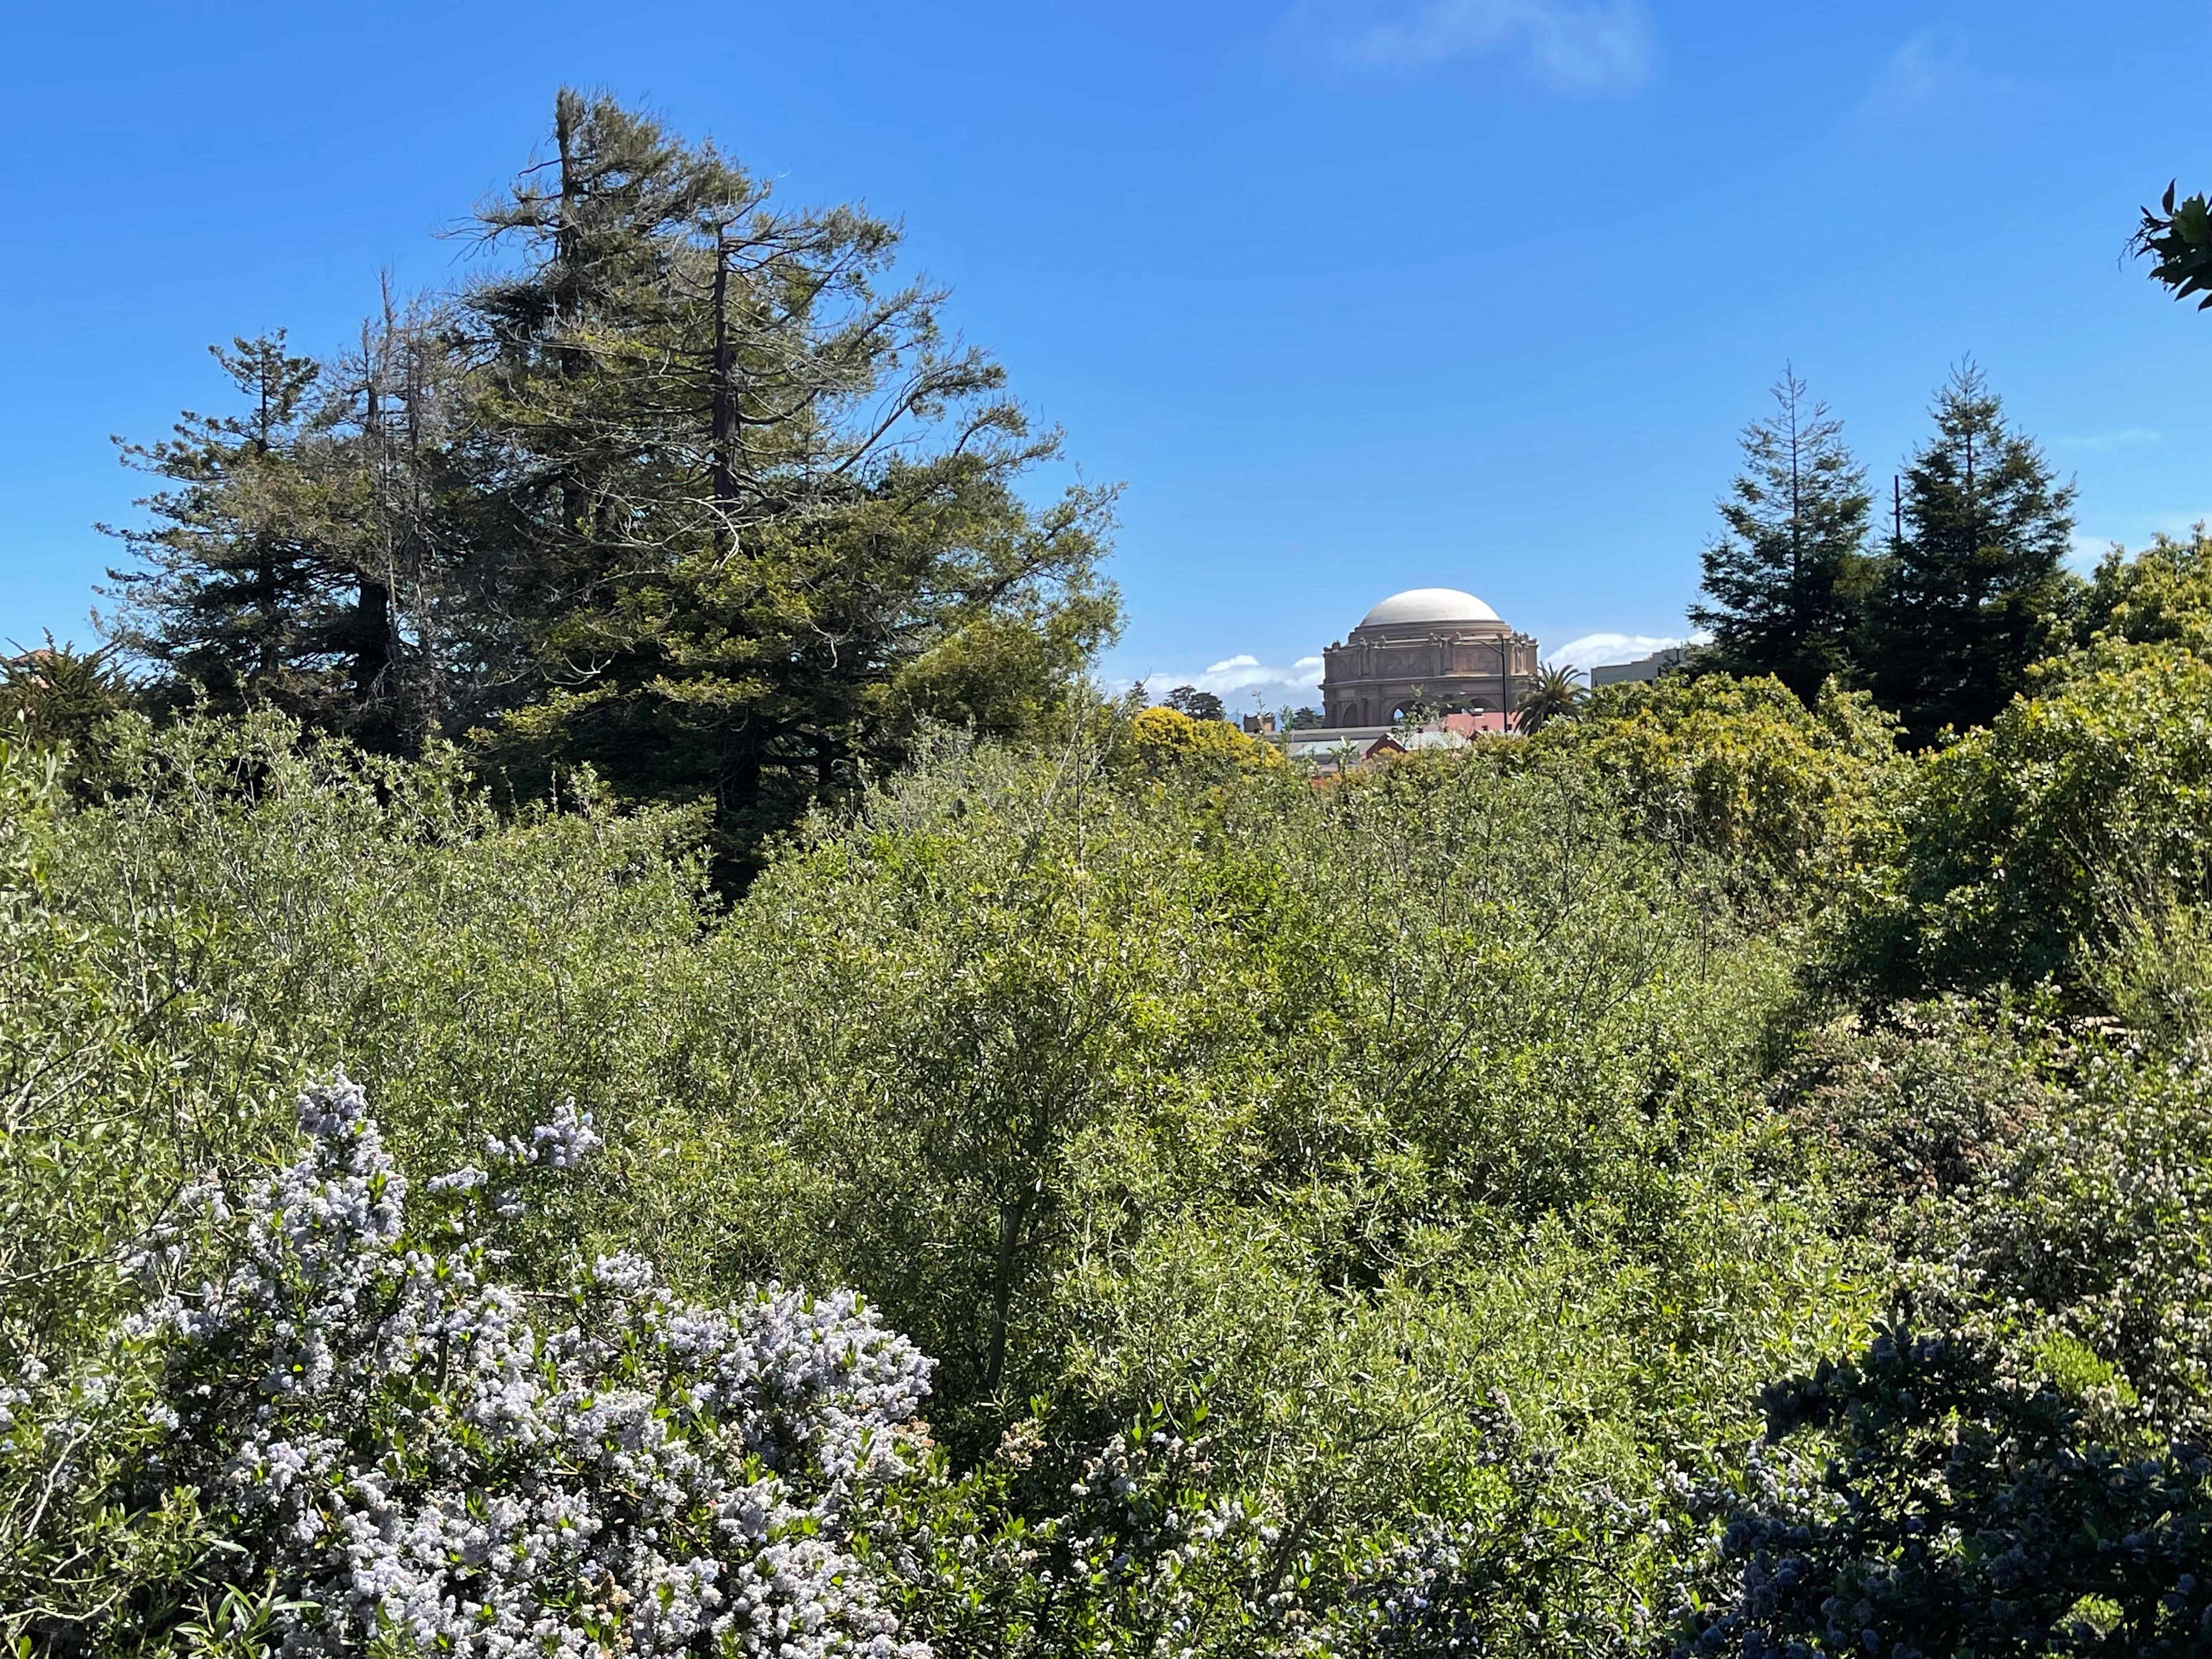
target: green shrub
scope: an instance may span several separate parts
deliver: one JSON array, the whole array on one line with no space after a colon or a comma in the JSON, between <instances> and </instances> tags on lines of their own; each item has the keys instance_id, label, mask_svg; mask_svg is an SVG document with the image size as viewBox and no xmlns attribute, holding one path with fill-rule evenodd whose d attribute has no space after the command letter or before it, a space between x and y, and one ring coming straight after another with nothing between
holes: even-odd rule
<instances>
[{"instance_id":1,"label":"green shrub","mask_svg":"<svg viewBox=\"0 0 2212 1659\"><path fill-rule=\"evenodd\" d=\"M19 765L5 822L19 857L9 925L45 942L14 954L15 1055L67 1052L42 1143L0 1144L0 1200L80 1229L84 1261L0 1299L0 1368L103 1378L116 1458L137 1456L151 1375L117 1335L147 1291L123 1266L195 1169L240 1176L283 1140L299 1077L338 1065L373 1090L393 1153L419 1168L452 1168L574 1096L607 1134L607 1153L507 1229L505 1273L522 1294L562 1291L576 1255L647 1251L683 1295L710 1302L768 1279L854 1289L937 1360L928 1425L948 1456L945 1524L994 1537L1043 1525L1115 1435L1206 1413L1206 1504L1234 1503L1256 1529L1191 1577L1200 1650L1256 1651L1251 1608L1279 1595L1349 1633L1415 1575L1529 1651L1558 1651L1577 1628L1650 1631L1674 1595L1681 1550L1644 1522L1674 1502L1671 1469L1729 1461L1755 1420L1750 1385L1853 1343L1872 1304L1814 1195L1796 1189L1758 1085L1798 1002L1796 930L1772 925L1789 893L1738 840L1656 834L1613 763L1569 743L1411 757L1317 793L1279 767L1129 767L1125 720L1101 709L1041 755L953 743L805 833L726 914L707 896L693 815L614 811L583 784L560 807L501 817L451 754L390 763L264 720L116 728L104 799L75 807ZM100 1507L114 1473L82 1448L58 1454L87 1508L49 1509L36 1537L7 1541L9 1569L92 1621L118 1592L155 1606L208 1524L187 1498ZM1142 1595L1062 1530L1053 1560L1106 1577L1079 1597L939 1561L909 1591L954 1652L966 1626L942 1599L979 1586L1029 1621L1037 1653L1129 1645ZM5 1471L16 1492L60 1467L43 1441Z\"/></svg>"},{"instance_id":2,"label":"green shrub","mask_svg":"<svg viewBox=\"0 0 2212 1659\"><path fill-rule=\"evenodd\" d=\"M1550 724L1535 743L1579 752L1620 787L1637 828L1664 845L1695 848L1716 860L1738 894L1794 910L1850 902L1887 860L1894 792L1908 770L1896 747L1896 725L1864 696L1828 685L1809 709L1778 679L1707 675L1607 688L1580 719Z\"/></svg>"},{"instance_id":3,"label":"green shrub","mask_svg":"<svg viewBox=\"0 0 2212 1659\"><path fill-rule=\"evenodd\" d=\"M1686 1653L2110 1656L2112 1659L2203 1652L2212 1623L2212 1462L2193 1447L2152 1443L2118 1449L2097 1443L2063 1389L2048 1380L2007 1376L2002 1358L1970 1339L1885 1330L1855 1364L1824 1366L1768 1393L1769 1437L1783 1443L1766 1484L1737 1510L1723 1547L1735 1574L1730 1593L1685 1645Z\"/></svg>"},{"instance_id":4,"label":"green shrub","mask_svg":"<svg viewBox=\"0 0 2212 1659\"><path fill-rule=\"evenodd\" d=\"M1889 891L1869 908L1857 935L1858 961L1877 984L1907 987L2027 986L2052 976L2078 988L2089 979L2094 951L2112 939L2130 908L2170 895L2191 902L2205 894L2212 827L2212 662L2173 645L2106 646L2069 668L2034 698L2017 700L1988 728L1975 731L1927 758L1906 793L1897 869Z\"/></svg>"},{"instance_id":5,"label":"green shrub","mask_svg":"<svg viewBox=\"0 0 2212 1659\"><path fill-rule=\"evenodd\" d=\"M2199 526L2186 540L2160 535L2131 560L2116 547L2099 564L2085 598L2083 625L2085 636L2139 643L2173 642L2202 653L2212 647L2212 541Z\"/></svg>"},{"instance_id":6,"label":"green shrub","mask_svg":"<svg viewBox=\"0 0 2212 1659\"><path fill-rule=\"evenodd\" d=\"M1186 789L1115 778L1105 736L1088 758L957 752L884 788L850 827L828 827L756 884L711 946L736 1094L715 1128L732 1153L703 1161L685 1192L721 1269L856 1285L939 1361L933 1425L966 1459L1036 1414L1044 1462L1063 1469L1148 1401L1183 1401L1206 1376L1225 1479L1266 1492L1323 1556L1439 1511L1481 1525L1505 1495L1467 1473L1482 1456L1475 1413L1501 1390L1531 1443L1559 1457L1549 1501L1598 1525L1592 1480L1633 1492L1746 1425L1745 1355L1810 1354L1847 1337L1864 1306L1802 1210L1759 1195L1741 1097L1793 993L1788 949L1743 929L1710 881L1680 880L1709 855L1625 833L1602 780L1571 755L1502 769L1484 754L1407 759L1318 794L1261 776Z\"/></svg>"},{"instance_id":7,"label":"green shrub","mask_svg":"<svg viewBox=\"0 0 2212 1659\"><path fill-rule=\"evenodd\" d=\"M1997 1178L2025 1135L2055 1115L2064 1099L2057 1035L2039 1011L1955 997L1896 1005L1869 1018L1846 1013L1808 1033L1768 1085L1769 1099L1833 1207L1834 1225L1846 1236L1865 1237L1907 1255L1916 1252L1929 1206L1976 1192Z\"/></svg>"}]
</instances>

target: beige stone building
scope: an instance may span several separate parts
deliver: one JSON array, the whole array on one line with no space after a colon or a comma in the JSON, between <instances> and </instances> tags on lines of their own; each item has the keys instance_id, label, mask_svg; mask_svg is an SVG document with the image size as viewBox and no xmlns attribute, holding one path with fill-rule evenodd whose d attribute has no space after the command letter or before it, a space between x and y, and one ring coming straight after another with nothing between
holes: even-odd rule
<instances>
[{"instance_id":1,"label":"beige stone building","mask_svg":"<svg viewBox=\"0 0 2212 1659\"><path fill-rule=\"evenodd\" d=\"M1375 606L1346 639L1324 650L1323 714L1328 729L1389 726L1419 708L1435 712L1510 714L1518 696L1538 672L1537 645L1533 637L1516 632L1484 602L1469 593L1446 588L1425 588L1395 594Z\"/></svg>"}]
</instances>

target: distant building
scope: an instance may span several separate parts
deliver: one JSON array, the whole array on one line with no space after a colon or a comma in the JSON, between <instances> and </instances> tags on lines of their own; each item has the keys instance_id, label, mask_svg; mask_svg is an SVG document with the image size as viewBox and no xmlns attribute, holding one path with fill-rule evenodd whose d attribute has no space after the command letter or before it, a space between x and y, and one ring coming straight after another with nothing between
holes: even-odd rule
<instances>
[{"instance_id":1,"label":"distant building","mask_svg":"<svg viewBox=\"0 0 2212 1659\"><path fill-rule=\"evenodd\" d=\"M1593 689L1620 683L1655 681L1663 673L1680 666L1685 659L1685 647L1677 646L1665 647L1645 657L1626 663L1594 666L1590 671L1590 682Z\"/></svg>"},{"instance_id":2,"label":"distant building","mask_svg":"<svg viewBox=\"0 0 2212 1659\"><path fill-rule=\"evenodd\" d=\"M1509 716L1520 694L1534 678L1538 666L1536 641L1510 629L1483 600L1458 590L1430 587L1395 594L1375 606L1343 641L1334 643L1323 652L1324 727L1301 731L1299 738L1364 729L1386 731L1419 709L1431 714L1446 712Z\"/></svg>"}]
</instances>

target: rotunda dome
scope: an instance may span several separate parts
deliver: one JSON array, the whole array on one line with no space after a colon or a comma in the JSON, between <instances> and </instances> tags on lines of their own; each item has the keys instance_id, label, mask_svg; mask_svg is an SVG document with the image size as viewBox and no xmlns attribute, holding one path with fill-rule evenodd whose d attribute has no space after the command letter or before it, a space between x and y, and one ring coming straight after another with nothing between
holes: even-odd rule
<instances>
[{"instance_id":1,"label":"rotunda dome","mask_svg":"<svg viewBox=\"0 0 2212 1659\"><path fill-rule=\"evenodd\" d=\"M1489 605L1472 594L1449 588L1432 587L1411 590L1395 594L1373 607L1362 620L1360 627L1395 624L1431 623L1498 622L1498 616Z\"/></svg>"}]
</instances>

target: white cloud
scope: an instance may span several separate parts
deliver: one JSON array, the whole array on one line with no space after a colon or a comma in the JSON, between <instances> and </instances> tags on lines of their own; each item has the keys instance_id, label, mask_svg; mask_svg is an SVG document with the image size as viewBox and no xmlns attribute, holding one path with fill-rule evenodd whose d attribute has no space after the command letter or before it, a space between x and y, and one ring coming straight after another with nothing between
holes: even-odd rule
<instances>
[{"instance_id":1,"label":"white cloud","mask_svg":"<svg viewBox=\"0 0 2212 1659\"><path fill-rule=\"evenodd\" d=\"M1232 715L1253 712L1255 693L1261 699L1257 706L1272 710L1285 703L1303 705L1317 702L1323 664L1319 654L1301 658L1287 667L1269 666L1250 653L1242 653L1218 662L1199 673L1158 672L1146 676L1142 683L1152 696L1163 696L1174 688L1188 684L1220 696Z\"/></svg>"},{"instance_id":2,"label":"white cloud","mask_svg":"<svg viewBox=\"0 0 2212 1659\"><path fill-rule=\"evenodd\" d=\"M2130 428L2104 434L2059 438L2053 441L2057 447L2102 452L2132 444L2160 441L2162 433L2154 429Z\"/></svg>"},{"instance_id":3,"label":"white cloud","mask_svg":"<svg viewBox=\"0 0 2212 1659\"><path fill-rule=\"evenodd\" d=\"M1585 673L1594 666L1635 661L1658 650L1686 643L1681 637L1601 632L1583 635L1561 645L1545 654L1547 665L1566 666Z\"/></svg>"},{"instance_id":4,"label":"white cloud","mask_svg":"<svg viewBox=\"0 0 2212 1659\"><path fill-rule=\"evenodd\" d=\"M1641 0L1302 0L1285 19L1285 28L1337 69L1414 76L1458 58L1496 56L1509 58L1532 77L1558 89L1583 91L1636 85L1650 78L1655 59L1652 36Z\"/></svg>"},{"instance_id":5,"label":"white cloud","mask_svg":"<svg viewBox=\"0 0 2212 1659\"><path fill-rule=\"evenodd\" d=\"M1886 58L1854 110L1860 119L1885 124L1914 122L1978 105L2018 90L2014 81L1983 65L1969 36L1954 27L1940 26L1916 32Z\"/></svg>"}]
</instances>

